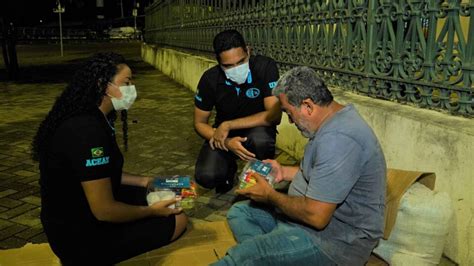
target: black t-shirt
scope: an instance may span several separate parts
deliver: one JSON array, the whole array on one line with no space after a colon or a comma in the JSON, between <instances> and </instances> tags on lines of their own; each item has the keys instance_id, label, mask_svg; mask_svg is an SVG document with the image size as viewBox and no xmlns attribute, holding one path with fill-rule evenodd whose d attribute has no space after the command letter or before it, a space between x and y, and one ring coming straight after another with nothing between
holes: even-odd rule
<instances>
[{"instance_id":1,"label":"black t-shirt","mask_svg":"<svg viewBox=\"0 0 474 266\"><path fill-rule=\"evenodd\" d=\"M216 117L214 126L216 127L222 122L251 115L265 110L264 102L264 98L272 96L272 90L275 86L279 77L277 65L273 59L263 56L251 56L249 62L250 71L245 83L239 85L226 78L225 74L219 65L213 67L206 71L200 79L195 97L195 106L204 111L211 111L215 106L216 110Z\"/></svg>"},{"instance_id":2,"label":"black t-shirt","mask_svg":"<svg viewBox=\"0 0 474 266\"><path fill-rule=\"evenodd\" d=\"M123 157L115 140L114 131L108 123L101 111L97 109L88 113L75 116L68 119L61 123L53 135L46 158L40 158L40 179L42 202L42 211L41 216L43 223L54 225L79 225L84 226L96 224L98 220L93 216L80 182L95 180L110 177L114 194L116 198L121 181L123 162Z\"/></svg>"}]
</instances>

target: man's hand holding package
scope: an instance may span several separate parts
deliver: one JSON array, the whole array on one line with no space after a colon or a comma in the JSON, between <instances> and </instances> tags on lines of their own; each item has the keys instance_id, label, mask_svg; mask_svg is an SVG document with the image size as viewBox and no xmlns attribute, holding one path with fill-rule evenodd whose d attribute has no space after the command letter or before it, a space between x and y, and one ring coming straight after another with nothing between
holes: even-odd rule
<instances>
[{"instance_id":1,"label":"man's hand holding package","mask_svg":"<svg viewBox=\"0 0 474 266\"><path fill-rule=\"evenodd\" d=\"M248 188L236 190L236 193L250 198L255 201L264 203L268 203L270 194L275 192L275 191L272 187L267 181L266 179L259 174L254 173L252 176L256 179L256 184Z\"/></svg>"}]
</instances>

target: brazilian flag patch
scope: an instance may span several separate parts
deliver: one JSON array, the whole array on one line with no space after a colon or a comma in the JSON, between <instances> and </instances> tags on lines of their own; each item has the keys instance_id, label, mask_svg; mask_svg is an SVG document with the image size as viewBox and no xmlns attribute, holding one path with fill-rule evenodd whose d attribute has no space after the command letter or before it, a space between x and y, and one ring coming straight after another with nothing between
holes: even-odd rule
<instances>
[{"instance_id":1,"label":"brazilian flag patch","mask_svg":"<svg viewBox=\"0 0 474 266\"><path fill-rule=\"evenodd\" d=\"M95 147L97 148L92 148L91 150L92 158L102 157L104 156L104 152L103 147Z\"/></svg>"}]
</instances>

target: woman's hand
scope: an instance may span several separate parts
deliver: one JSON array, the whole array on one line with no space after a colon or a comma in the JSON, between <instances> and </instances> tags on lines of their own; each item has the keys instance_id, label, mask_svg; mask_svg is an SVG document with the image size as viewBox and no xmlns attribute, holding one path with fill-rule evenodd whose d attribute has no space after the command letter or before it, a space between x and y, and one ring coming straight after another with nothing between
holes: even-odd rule
<instances>
[{"instance_id":1,"label":"woman's hand","mask_svg":"<svg viewBox=\"0 0 474 266\"><path fill-rule=\"evenodd\" d=\"M175 199L169 199L171 200L166 200L157 202L148 207L152 209L152 215L155 216L167 217L167 216L175 214L182 212L182 208L175 208L173 209L168 206L175 204L178 201Z\"/></svg>"},{"instance_id":2,"label":"woman's hand","mask_svg":"<svg viewBox=\"0 0 474 266\"><path fill-rule=\"evenodd\" d=\"M150 177L146 176L148 177L143 177L143 187L147 188L150 183L152 183L155 178L154 177Z\"/></svg>"}]
</instances>

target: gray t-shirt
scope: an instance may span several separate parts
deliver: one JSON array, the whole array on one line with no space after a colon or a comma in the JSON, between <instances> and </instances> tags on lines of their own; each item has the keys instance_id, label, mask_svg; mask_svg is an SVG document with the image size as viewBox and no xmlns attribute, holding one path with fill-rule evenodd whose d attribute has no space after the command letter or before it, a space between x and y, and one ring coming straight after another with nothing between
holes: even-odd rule
<instances>
[{"instance_id":1,"label":"gray t-shirt","mask_svg":"<svg viewBox=\"0 0 474 266\"><path fill-rule=\"evenodd\" d=\"M327 227L321 230L302 224L297 224L310 232L316 245L328 256L339 265L363 265L368 259L372 250L383 234L384 222L384 208L386 185L386 165L383 153L378 141L372 130L358 113L353 105L348 105L334 115L330 120L326 121L308 143L305 148L304 157L298 172L290 186L288 195L303 196L323 202L334 203L338 205Z\"/></svg>"}]
</instances>

